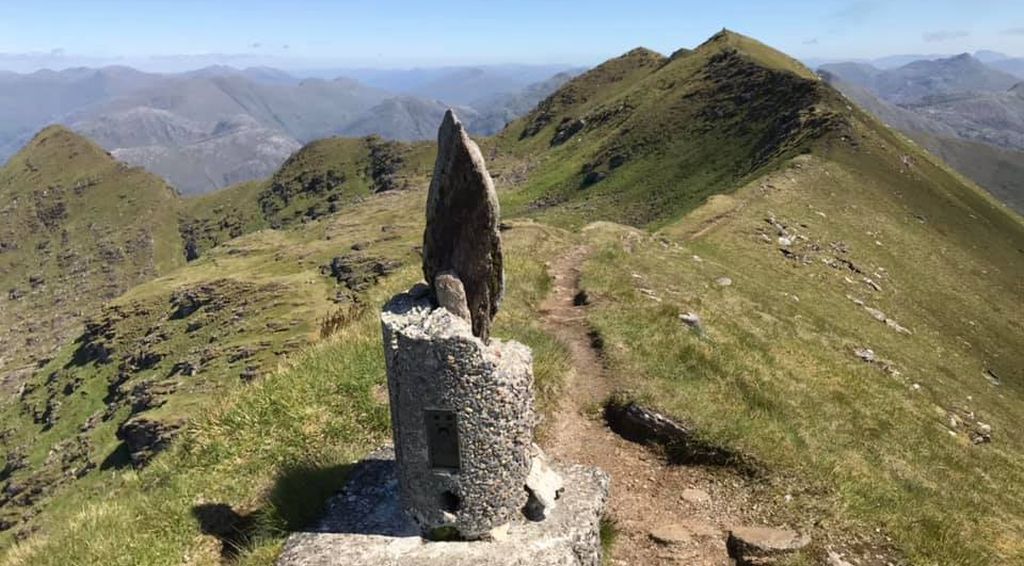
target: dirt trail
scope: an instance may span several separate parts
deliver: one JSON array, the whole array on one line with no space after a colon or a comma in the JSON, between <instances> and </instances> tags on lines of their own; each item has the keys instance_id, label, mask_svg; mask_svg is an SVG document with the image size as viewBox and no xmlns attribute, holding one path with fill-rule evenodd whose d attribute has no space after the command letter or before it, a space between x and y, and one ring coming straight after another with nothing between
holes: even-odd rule
<instances>
[{"instance_id":1,"label":"dirt trail","mask_svg":"<svg viewBox=\"0 0 1024 566\"><path fill-rule=\"evenodd\" d=\"M570 350L574 366L544 447L549 454L560 460L598 466L611 475L611 494L607 514L615 522L617 534L608 563L619 565L644 565L669 564L716 565L732 564L725 547L723 529L733 524L745 504L735 485L728 485L725 478L702 469L669 465L654 451L621 438L606 427L598 409L612 391L612 385L599 354L592 346L584 306L574 306L574 298L579 290L580 269L590 250L579 245L551 262L549 272L554 279L554 288L540 309L544 326ZM651 532L671 524L683 533L679 542L672 544L658 543L650 537Z\"/></svg>"}]
</instances>

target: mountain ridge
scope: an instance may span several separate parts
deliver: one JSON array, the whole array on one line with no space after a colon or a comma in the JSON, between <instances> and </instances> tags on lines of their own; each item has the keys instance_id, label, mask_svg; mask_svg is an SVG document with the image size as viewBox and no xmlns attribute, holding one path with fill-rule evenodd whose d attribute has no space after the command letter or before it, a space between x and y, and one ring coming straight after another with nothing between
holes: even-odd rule
<instances>
[{"instance_id":1,"label":"mountain ridge","mask_svg":"<svg viewBox=\"0 0 1024 566\"><path fill-rule=\"evenodd\" d=\"M479 140L502 201L509 291L494 334L523 340L534 350L539 410L550 417L574 370L567 348L537 322L553 281L545 264L580 249L578 314L620 400L648 404L697 431L701 442L756 461L764 476L753 480L731 469L700 469L717 501L728 508L730 489L750 490L744 520L793 526L815 540L796 559L816 563L836 552L855 561L1005 563L1024 557L1021 514L1024 436L1014 422L1024 402L1018 286L1024 273L1024 219L856 106L792 59L751 39L726 31L670 59L645 49L631 51L567 82L496 137ZM285 534L308 526L344 479L342 471L388 435L376 305L417 281L423 207L434 149L431 143L407 144L369 137L308 143L270 178L184 201L179 238L198 253L187 264L129 290L90 319L85 331L32 373L23 392L0 407L0 442L14 463L4 482L18 492L0 506L4 544L18 533L31 538L8 553L15 564L142 562L219 562L227 546L241 562L272 564ZM612 558L642 560L666 552L650 541L648 524L620 524ZM225 546L196 518L213 505L245 534ZM652 451L651 473L686 473L684 463L670 468Z\"/></svg>"}]
</instances>

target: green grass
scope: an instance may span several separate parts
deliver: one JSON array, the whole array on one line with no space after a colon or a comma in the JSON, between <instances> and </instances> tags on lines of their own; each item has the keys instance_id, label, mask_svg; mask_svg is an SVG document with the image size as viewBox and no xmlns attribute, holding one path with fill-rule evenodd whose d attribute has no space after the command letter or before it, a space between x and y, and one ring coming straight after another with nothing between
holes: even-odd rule
<instances>
[{"instance_id":1,"label":"green grass","mask_svg":"<svg viewBox=\"0 0 1024 566\"><path fill-rule=\"evenodd\" d=\"M34 524L41 529L26 543L10 547L4 564L139 564L216 563L224 552L239 564L271 564L288 532L308 525L320 514L325 499L342 485L348 465L389 438L387 407L380 392L385 383L376 308L370 308L331 338L285 360L283 370L247 386L234 380L198 398L192 420L169 452L163 453L142 471L125 470L91 474L63 489ZM541 331L533 313L551 286L543 262L564 245L566 236L556 229L527 222L514 225L506 237L510 289L494 330L496 336L521 340L532 348L539 407L550 407L560 394L562 379L569 367L567 352ZM364 301L373 306L419 278L418 266L411 264L369 291ZM194 279L205 264L234 257L230 250L242 248L258 234L236 241L209 258L152 283L151 287L167 285L169 280ZM405 217L411 199L383 199L366 203ZM341 219L336 230L365 230ZM146 294L141 288L122 300ZM336 232L330 241L340 246ZM405 233L419 234L418 227Z\"/></svg>"},{"instance_id":2,"label":"green grass","mask_svg":"<svg viewBox=\"0 0 1024 566\"><path fill-rule=\"evenodd\" d=\"M538 324L538 305L551 288L544 263L580 241L595 249L582 278L593 303L588 312L620 390L694 425L705 440L736 450L763 466L768 487L795 496L780 520L813 533L819 547L866 542L911 563L1000 564L1024 560L1024 435L1017 423L1024 402L1023 221L939 162L852 107L793 60L737 33L721 33L693 51L667 58L639 48L573 80L532 113L481 145L498 177L505 217L520 217L504 232L509 290L494 335L523 341L534 350L538 405L547 413L560 395L571 358ZM134 416L186 424L175 444L146 467L90 470L79 480L62 479L33 509L39 513L18 531L36 530L25 542L14 543L14 528L0 536L8 564L153 564L272 563L287 533L315 520L326 496L342 485L348 465L388 438L377 305L417 280L425 185L433 156L430 144L374 146L379 141L328 139L296 154L272 179L165 206L174 213L150 269L120 283L142 281L90 319L111 321L112 364L72 363L79 344L66 344L31 378L29 390L0 406L4 449L25 455L30 467L14 472L13 482L67 477L61 463L101 462L119 449L115 431L134 412L121 397L107 420L82 433L80 426L111 406L106 396L145 384L165 391L164 404ZM343 289L321 270L336 256L401 261L401 269L366 289ZM105 161L91 146L71 143L42 152L50 162L85 155L84 162L47 169L66 186ZM174 319L174 293L205 286L223 295L225 306ZM211 348L255 350L248 362L217 355L194 377L169 376L173 363ZM374 196L374 167L401 158L391 182L421 189ZM30 167L15 157L0 180L39 190ZM164 357L120 382L119 367L151 350ZM787 260L767 217L787 224L798 237ZM201 252L201 258L175 270L182 261L178 224ZM579 118L586 126L560 146L550 144L559 126ZM913 333L899 335L851 299L879 309ZM853 351L869 346L899 374L859 360ZM972 444L974 420L993 425L991 444ZM698 312L706 329L700 336L679 322L679 313ZM343 323L322 340L320 322L334 313ZM238 377L252 363L261 377L247 384ZM48 428L34 421L48 410L58 418ZM614 525L602 524L602 542L614 538ZM582 188L591 170L607 177ZM998 387L985 380L985 369L1003 378ZM123 212L115 203L97 200L93 205ZM840 265L835 258L853 262L861 274ZM722 275L734 280L730 287L713 284ZM574 235L554 226L585 229ZM951 426L951 414L968 424Z\"/></svg>"},{"instance_id":3,"label":"green grass","mask_svg":"<svg viewBox=\"0 0 1024 566\"><path fill-rule=\"evenodd\" d=\"M1024 402L1024 346L1020 302L1024 265L1012 255L1024 239L1020 222L965 185L956 185L924 162L912 173L865 172L856 158L832 161L805 159L693 214L654 237L612 225L598 225L584 232L599 251L585 268L583 284L594 301L590 323L600 332L620 387L641 400L694 424L707 440L746 453L786 480L785 491L798 493L792 522L823 535L881 530L912 563L1003 564L1024 560L1024 468L1018 455L1024 450L1024 436L1015 422ZM825 249L808 265L794 264L758 235L771 214ZM840 240L851 250L848 257L882 283L878 294L853 275L824 265L819 256L830 257L829 244ZM949 434L949 412L967 410L996 431L991 444L973 445L965 427ZM847 296L866 301L914 332L908 337L876 321ZM857 347L869 347L900 369L897 378L853 356ZM702 318L706 335L699 337L677 319L681 312L697 312ZM1003 385L994 388L982 375L986 367L1005 377ZM947 198L918 199L913 192L948 190ZM720 288L712 282L723 275L732 278L732 286ZM662 302L649 300L638 288L652 289Z\"/></svg>"},{"instance_id":4,"label":"green grass","mask_svg":"<svg viewBox=\"0 0 1024 566\"><path fill-rule=\"evenodd\" d=\"M0 169L0 275L0 315L8 332L0 334L0 368L9 371L45 355L47 351L74 335L78 320L75 312L88 311L141 282L185 263L177 230L178 198L165 182L139 168L130 168L114 160L103 149L57 125L41 131L27 146Z\"/></svg>"},{"instance_id":5,"label":"green grass","mask_svg":"<svg viewBox=\"0 0 1024 566\"><path fill-rule=\"evenodd\" d=\"M599 534L603 557L603 563L609 563L608 557L611 555L611 550L615 543L619 535L619 529L615 520L609 517L605 516L600 519Z\"/></svg>"}]
</instances>

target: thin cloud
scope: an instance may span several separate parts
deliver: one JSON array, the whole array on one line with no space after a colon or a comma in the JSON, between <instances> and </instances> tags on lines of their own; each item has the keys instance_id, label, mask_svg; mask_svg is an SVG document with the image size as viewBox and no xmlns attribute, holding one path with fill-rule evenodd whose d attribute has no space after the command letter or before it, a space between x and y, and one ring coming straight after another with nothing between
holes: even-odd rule
<instances>
[{"instance_id":1,"label":"thin cloud","mask_svg":"<svg viewBox=\"0 0 1024 566\"><path fill-rule=\"evenodd\" d=\"M862 24L877 10L878 6L876 2L869 0L857 0L847 4L830 15L830 19L834 20L841 25Z\"/></svg>"},{"instance_id":2,"label":"thin cloud","mask_svg":"<svg viewBox=\"0 0 1024 566\"><path fill-rule=\"evenodd\" d=\"M255 42L251 43L250 47L254 49L258 49L262 47L262 43L260 42Z\"/></svg>"},{"instance_id":3,"label":"thin cloud","mask_svg":"<svg viewBox=\"0 0 1024 566\"><path fill-rule=\"evenodd\" d=\"M962 30L939 30L937 31L927 32L922 35L925 42L943 42L963 38L969 36L969 32Z\"/></svg>"},{"instance_id":4,"label":"thin cloud","mask_svg":"<svg viewBox=\"0 0 1024 566\"><path fill-rule=\"evenodd\" d=\"M811 38L803 41L803 45L816 45L820 42L818 38Z\"/></svg>"},{"instance_id":5,"label":"thin cloud","mask_svg":"<svg viewBox=\"0 0 1024 566\"><path fill-rule=\"evenodd\" d=\"M1015 27L1013 28L1009 28L1001 32L1006 35L1024 35L1024 27Z\"/></svg>"}]
</instances>

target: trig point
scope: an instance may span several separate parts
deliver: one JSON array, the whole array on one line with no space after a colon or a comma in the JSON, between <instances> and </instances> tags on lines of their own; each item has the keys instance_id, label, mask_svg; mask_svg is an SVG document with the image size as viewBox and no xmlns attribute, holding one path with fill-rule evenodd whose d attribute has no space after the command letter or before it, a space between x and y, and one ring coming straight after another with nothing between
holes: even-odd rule
<instances>
[{"instance_id":1,"label":"trig point","mask_svg":"<svg viewBox=\"0 0 1024 566\"><path fill-rule=\"evenodd\" d=\"M438 153L427 201L422 270L427 281L389 300L381 315L394 444L394 461L386 451L358 466L343 494L334 499L318 533L293 534L278 564L536 564L597 566L600 562L599 524L608 490L608 476L596 469L550 463L533 441L535 418L531 351L519 342L494 339L489 335L504 289L498 200L481 153L450 109L445 116L438 133Z\"/></svg>"}]
</instances>

